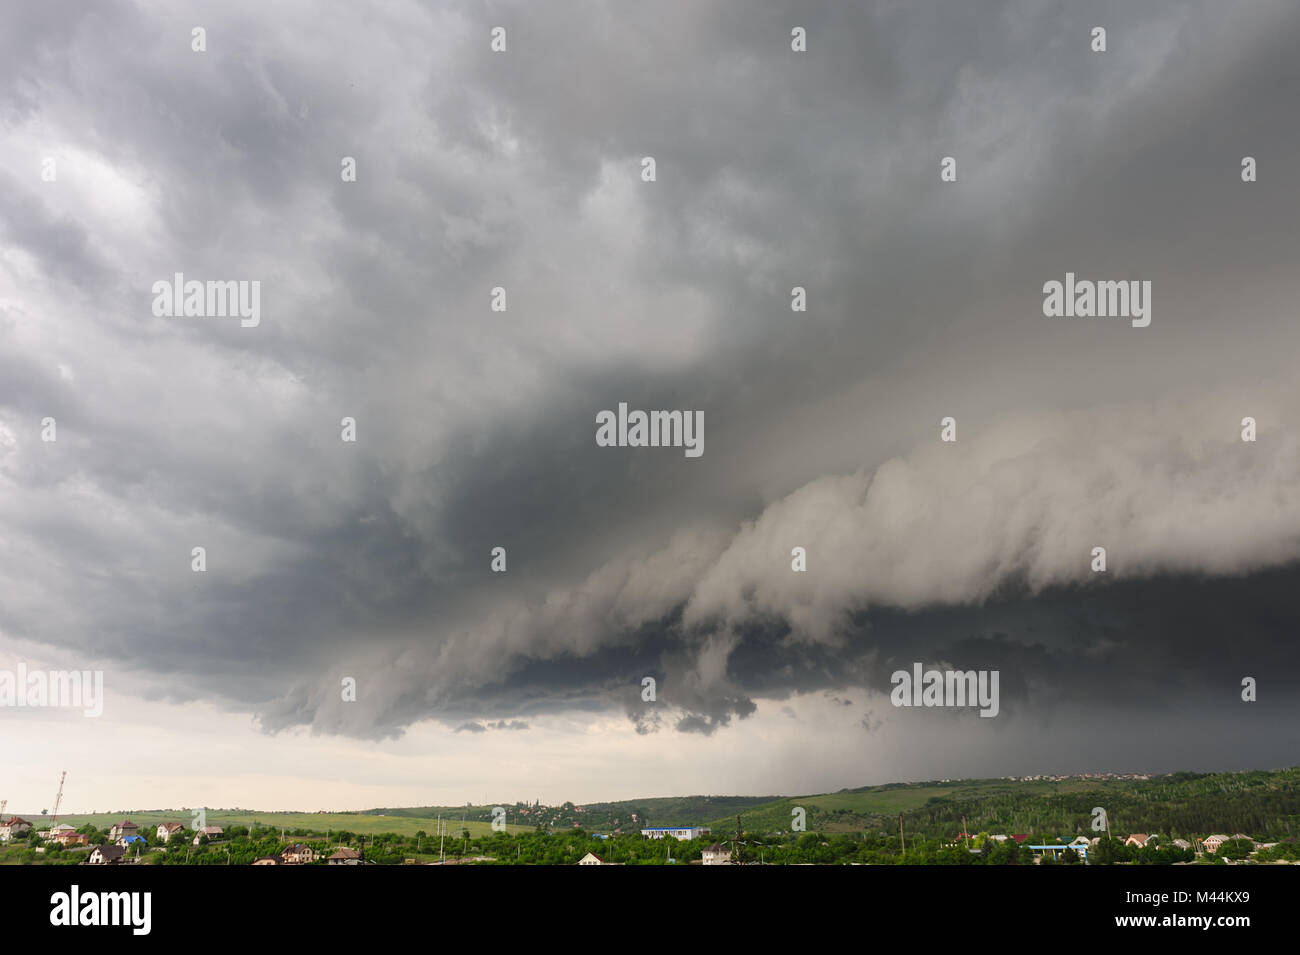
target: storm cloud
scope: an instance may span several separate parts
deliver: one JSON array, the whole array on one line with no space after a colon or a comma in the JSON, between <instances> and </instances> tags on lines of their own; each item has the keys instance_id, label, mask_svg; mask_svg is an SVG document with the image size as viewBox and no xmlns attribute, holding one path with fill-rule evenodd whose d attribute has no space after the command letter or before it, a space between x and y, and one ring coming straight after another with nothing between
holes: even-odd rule
<instances>
[{"instance_id":1,"label":"storm cloud","mask_svg":"<svg viewBox=\"0 0 1300 955\"><path fill-rule=\"evenodd\" d=\"M1242 677L1261 679L1253 757L1284 762L1300 698L1296 590L1300 575L1300 334L1295 321L1300 129L1293 123L1300 13L1292 3L974 3L400 3L387 6L117 3L50 3L4 13L0 61L0 652L30 648L135 674L144 695L250 713L262 728L391 740L424 719L482 738L553 713L624 713L640 733L724 734L763 702L828 691L846 696L845 726L888 734L866 703L910 663L1001 669L1004 721L1047 721L1061 707L1162 727L1170 711L1200 700L1207 725L1239 710ZM1152 324L1044 317L1042 285L1066 275L1152 281ZM703 411L708 450L596 447L596 414L616 406ZM262 320L155 317L151 286L175 275L262 283ZM996 769L1005 747L991 730L983 751ZM1258 182L1241 181L1242 156L1258 158ZM793 26L807 28L808 52L790 50ZM956 157L957 181L939 180L942 157ZM507 28L507 51L490 50L492 27ZM1105 54L1089 48L1097 24L1109 31ZM808 311L791 311L792 287L807 289ZM791 570L792 548L806 548L807 572ZM1106 547L1106 572L1091 569L1093 547ZM917 710L909 721L967 719Z\"/></svg>"}]
</instances>

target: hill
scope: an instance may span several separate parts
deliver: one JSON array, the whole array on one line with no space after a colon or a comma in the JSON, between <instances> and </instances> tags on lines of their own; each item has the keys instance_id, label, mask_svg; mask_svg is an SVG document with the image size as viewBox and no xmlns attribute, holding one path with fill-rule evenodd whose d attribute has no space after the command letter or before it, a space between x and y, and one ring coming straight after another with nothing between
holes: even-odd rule
<instances>
[{"instance_id":1,"label":"hill","mask_svg":"<svg viewBox=\"0 0 1300 955\"><path fill-rule=\"evenodd\" d=\"M1092 834L1093 807L1105 808L1112 833L1157 832L1173 835L1242 831L1275 840L1300 835L1300 768L1286 770L1207 774L1181 773L1145 778L1070 777L1047 780L988 779L896 784L781 799L753 808L743 816L746 831L766 832L789 831L793 808L805 808L807 830L828 832L897 831L901 812L905 831L932 838L950 838L958 832L1028 833L1047 832ZM706 823L719 832L735 829L735 814L714 818Z\"/></svg>"}]
</instances>

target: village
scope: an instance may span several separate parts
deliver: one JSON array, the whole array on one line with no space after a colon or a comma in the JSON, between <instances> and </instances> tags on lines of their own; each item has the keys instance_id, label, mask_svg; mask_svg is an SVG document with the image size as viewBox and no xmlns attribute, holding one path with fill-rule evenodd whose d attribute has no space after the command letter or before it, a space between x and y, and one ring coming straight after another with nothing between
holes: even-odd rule
<instances>
[{"instance_id":1,"label":"village","mask_svg":"<svg viewBox=\"0 0 1300 955\"><path fill-rule=\"evenodd\" d=\"M715 842L707 826L646 827L628 834L589 833L579 830L498 833L470 842L468 830L438 844L436 859L423 858L435 841L387 834L355 839L356 845L338 843L339 838L353 839L352 833L294 835L291 839L268 828L205 826L194 829L176 821L141 826L125 817L105 831L54 822L42 830L17 815L0 821L0 847L26 846L27 862L70 865L205 864L296 865L457 864L566 864L589 865L663 864L735 865L740 864L1037 864L1299 864L1292 843L1261 842L1244 833L1213 834L1192 838L1168 838L1158 834L1132 833L1122 838L1078 835L1067 841L1026 834L957 833L948 839L902 845L898 854L882 835L861 834L860 840L843 834L793 833L756 839L752 834Z\"/></svg>"}]
</instances>

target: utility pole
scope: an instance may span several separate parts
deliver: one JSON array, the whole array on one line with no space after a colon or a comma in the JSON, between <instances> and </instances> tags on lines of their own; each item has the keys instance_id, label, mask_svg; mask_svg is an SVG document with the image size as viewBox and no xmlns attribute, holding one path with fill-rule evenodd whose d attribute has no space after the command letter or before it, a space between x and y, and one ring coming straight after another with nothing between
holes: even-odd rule
<instances>
[{"instance_id":1,"label":"utility pole","mask_svg":"<svg viewBox=\"0 0 1300 955\"><path fill-rule=\"evenodd\" d=\"M51 826L57 826L59 808L61 803L63 791L64 781L68 772L66 770L62 772L54 806Z\"/></svg>"},{"instance_id":2,"label":"utility pole","mask_svg":"<svg viewBox=\"0 0 1300 955\"><path fill-rule=\"evenodd\" d=\"M899 816L900 840L902 847L902 855L905 859L905 840L903 824L903 815L900 811Z\"/></svg>"},{"instance_id":3,"label":"utility pole","mask_svg":"<svg viewBox=\"0 0 1300 955\"><path fill-rule=\"evenodd\" d=\"M968 850L970 843L970 839L966 817L963 814L962 819L962 824L963 834L965 838Z\"/></svg>"}]
</instances>

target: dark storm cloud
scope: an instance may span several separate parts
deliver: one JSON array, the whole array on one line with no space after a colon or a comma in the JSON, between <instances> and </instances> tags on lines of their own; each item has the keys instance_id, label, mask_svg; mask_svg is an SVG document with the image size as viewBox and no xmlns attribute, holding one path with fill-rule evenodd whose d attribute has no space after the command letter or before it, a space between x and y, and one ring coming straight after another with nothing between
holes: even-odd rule
<instances>
[{"instance_id":1,"label":"dark storm cloud","mask_svg":"<svg viewBox=\"0 0 1300 955\"><path fill-rule=\"evenodd\" d=\"M1300 65L1290 53L1300 14L1288 5L877 4L404 6L383 17L229 4L190 15L150 6L5 14L0 103L16 166L0 165L0 242L15 253L0 271L1 627L5 633L157 674L157 694L252 709L266 726L383 737L430 716L466 732L524 728L523 716L622 707L641 731L718 732L770 700L805 692L888 691L888 673L916 662L1000 668L1007 719L1072 705L1152 713L1191 696L1228 707L1252 665L1291 694L1298 669L1284 642L1286 565L1300 556L1293 386L1270 384L1300 344L1290 321L1299 199L1285 165L1298 152L1291 100ZM1054 324L1041 316L1041 284L1067 271L1156 280L1152 328ZM173 274L263 281L263 325L153 318L150 285ZM705 410L705 456L595 448L594 414L617 406ZM1090 579L1086 555L1099 542L1112 548L1112 585ZM933 448L943 414L959 416L959 444ZM38 179L44 150L63 151L58 185ZM1261 421L1258 447L1234 442L1244 414ZM1261 182L1240 183L1240 157L1260 156ZM59 417L59 443L39 443L40 417ZM1110 51L1089 53L1088 30L1107 25ZM790 286L809 288L809 313L790 313ZM489 52L487 30L507 26L509 53ZM938 183L941 156L958 157L958 183ZM788 569L794 544L810 550L806 577ZM789 51L790 26L808 28L809 53ZM492 547L508 547L508 573L488 572ZM342 416L357 417L358 444L338 441ZM208 27L208 53L189 50L190 27ZM488 291L507 287L509 311L488 312ZM639 182L641 156L658 158L658 182ZM208 548L207 574L189 571L192 546ZM358 182L339 181L341 157L358 158ZM358 702L341 704L339 679L358 679ZM643 677L659 680L659 701L641 701Z\"/></svg>"}]
</instances>

